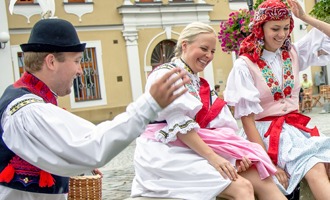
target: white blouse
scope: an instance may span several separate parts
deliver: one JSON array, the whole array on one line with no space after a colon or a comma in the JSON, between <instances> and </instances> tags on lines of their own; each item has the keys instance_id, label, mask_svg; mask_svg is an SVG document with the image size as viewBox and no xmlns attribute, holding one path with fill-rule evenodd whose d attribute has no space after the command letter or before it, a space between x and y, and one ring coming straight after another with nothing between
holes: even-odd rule
<instances>
[{"instance_id":1,"label":"white blouse","mask_svg":"<svg viewBox=\"0 0 330 200\"><path fill-rule=\"evenodd\" d=\"M171 141L175 141L177 138L176 134L179 132L184 134L193 129L197 132L200 128L198 124L194 119L199 110L202 108L202 103L195 97L188 92L187 92L177 99L171 104L160 112L156 121L162 121L166 120L167 124L163 129L155 133L156 139L162 141L163 143L167 143ZM226 127L231 128L237 132L238 128L236 121L233 117L228 107L225 105L218 116L208 124L207 128L217 128ZM159 70L156 70L151 73L148 78L145 89L146 91L150 89L151 85L160 77L164 74L168 72L168 70L163 69ZM194 88L198 93L200 87L199 84L200 80L197 74L192 74L188 72L188 75L191 81ZM176 59L174 63L177 66L184 69L184 64L180 59ZM170 134L166 139L164 135L159 132L163 131ZM216 97L214 94L212 97L212 101L215 101ZM185 88L182 86L177 92L181 91ZM176 84L180 83L183 80L179 79ZM172 75L176 77L176 74Z\"/></svg>"},{"instance_id":2,"label":"white blouse","mask_svg":"<svg viewBox=\"0 0 330 200\"><path fill-rule=\"evenodd\" d=\"M246 63L242 58L239 58L235 61L234 66L229 75L224 93L224 98L230 106L235 106L235 118L241 118L242 116L246 116L252 113L257 114L263 111L262 107L260 105L260 93L254 85L254 81ZM292 45L298 53L299 61L299 70L302 71L312 65L327 65L330 60L330 38L314 27L309 33L300 40ZM282 60L279 49L274 52L264 50L262 56L268 63L281 86L283 83ZM318 50L323 50L329 55L324 55L318 56Z\"/></svg>"}]
</instances>

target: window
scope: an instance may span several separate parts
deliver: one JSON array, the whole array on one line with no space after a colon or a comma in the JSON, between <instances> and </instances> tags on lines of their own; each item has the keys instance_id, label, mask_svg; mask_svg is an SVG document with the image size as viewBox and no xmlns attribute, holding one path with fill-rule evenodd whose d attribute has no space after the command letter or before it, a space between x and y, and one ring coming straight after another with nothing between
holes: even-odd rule
<instances>
[{"instance_id":1,"label":"window","mask_svg":"<svg viewBox=\"0 0 330 200\"><path fill-rule=\"evenodd\" d=\"M73 85L75 97L75 102L87 100L101 99L99 80L99 72L98 72L96 56L95 48L86 48L84 52L83 53L83 57L81 61L81 65L83 73L82 75L77 77L74 81Z\"/></svg>"},{"instance_id":2,"label":"window","mask_svg":"<svg viewBox=\"0 0 330 200\"><path fill-rule=\"evenodd\" d=\"M82 43L86 43L86 48L83 54L81 65L83 71L83 75L79 76L74 80L70 95L70 101L72 109L76 108L80 108L91 107L96 106L107 105L107 102L103 69L101 41L81 41ZM19 45L11 45L12 60L14 65L14 76L16 81L23 75L24 71L23 53Z\"/></svg>"},{"instance_id":3,"label":"window","mask_svg":"<svg viewBox=\"0 0 330 200\"><path fill-rule=\"evenodd\" d=\"M78 108L82 108L98 106L107 105L107 97L105 87L104 75L103 71L102 52L101 41L81 41L82 43L86 43L86 48L83 54L81 65L83 71L83 75L75 79L73 85L70 95L70 101L72 109Z\"/></svg>"},{"instance_id":4,"label":"window","mask_svg":"<svg viewBox=\"0 0 330 200\"><path fill-rule=\"evenodd\" d=\"M34 0L17 0L16 2L17 4L22 3L34 3Z\"/></svg>"},{"instance_id":5,"label":"window","mask_svg":"<svg viewBox=\"0 0 330 200\"><path fill-rule=\"evenodd\" d=\"M18 52L17 54L18 60L19 76L20 77L22 77L25 71L24 61L23 54L22 52Z\"/></svg>"},{"instance_id":6,"label":"window","mask_svg":"<svg viewBox=\"0 0 330 200\"><path fill-rule=\"evenodd\" d=\"M86 1L84 0L68 0L68 3L74 3L78 2L83 3Z\"/></svg>"},{"instance_id":7,"label":"window","mask_svg":"<svg viewBox=\"0 0 330 200\"><path fill-rule=\"evenodd\" d=\"M164 63L170 62L172 57L175 55L173 55L176 43L170 40L164 40L157 44L157 45L154 49L151 58L151 65L153 69L158 66Z\"/></svg>"}]
</instances>

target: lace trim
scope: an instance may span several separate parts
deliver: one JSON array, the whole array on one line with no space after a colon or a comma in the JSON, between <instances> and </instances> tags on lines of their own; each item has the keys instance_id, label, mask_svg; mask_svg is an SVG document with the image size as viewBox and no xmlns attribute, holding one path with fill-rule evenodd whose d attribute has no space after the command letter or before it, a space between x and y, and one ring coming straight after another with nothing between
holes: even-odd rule
<instances>
[{"instance_id":1,"label":"lace trim","mask_svg":"<svg viewBox=\"0 0 330 200\"><path fill-rule=\"evenodd\" d=\"M193 120L188 120L190 121L186 121L183 125L175 124L172 129L171 127L169 130L168 126L167 126L160 130L155 133L155 137L157 141L161 141L162 143L166 143L177 140L177 138L176 134L179 132L183 134L185 134L189 131L193 129L198 129L195 131L199 130L200 127L199 127L198 123Z\"/></svg>"}]
</instances>

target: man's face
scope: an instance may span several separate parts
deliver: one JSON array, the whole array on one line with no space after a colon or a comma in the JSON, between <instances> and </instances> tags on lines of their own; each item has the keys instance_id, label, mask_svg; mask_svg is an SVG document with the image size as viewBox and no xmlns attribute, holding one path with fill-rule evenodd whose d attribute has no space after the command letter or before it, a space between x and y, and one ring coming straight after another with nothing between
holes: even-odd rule
<instances>
[{"instance_id":1,"label":"man's face","mask_svg":"<svg viewBox=\"0 0 330 200\"><path fill-rule=\"evenodd\" d=\"M71 88L73 84L73 80L78 76L83 74L82 68L81 67L80 62L82 58L82 53L80 52L65 52L65 61L63 62L59 62L59 61L55 59L54 65L56 66L55 69L56 69L55 74L57 80L54 84L55 86L53 89L56 94L60 96L64 96L70 94L71 92Z\"/></svg>"},{"instance_id":2,"label":"man's face","mask_svg":"<svg viewBox=\"0 0 330 200\"><path fill-rule=\"evenodd\" d=\"M307 81L307 76L305 75L303 75L303 80L306 81Z\"/></svg>"}]
</instances>

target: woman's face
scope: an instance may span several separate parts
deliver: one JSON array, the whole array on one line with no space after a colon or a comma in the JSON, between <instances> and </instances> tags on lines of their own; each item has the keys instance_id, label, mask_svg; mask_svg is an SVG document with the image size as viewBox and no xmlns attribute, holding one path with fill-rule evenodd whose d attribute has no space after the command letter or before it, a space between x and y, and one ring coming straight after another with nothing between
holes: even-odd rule
<instances>
[{"instance_id":1,"label":"woman's face","mask_svg":"<svg viewBox=\"0 0 330 200\"><path fill-rule=\"evenodd\" d=\"M290 19L284 19L286 20L276 21L269 21L263 24L264 40L265 44L264 46L266 50L274 52L283 45L283 44L287 37L289 33L290 27Z\"/></svg>"},{"instance_id":2,"label":"woman's face","mask_svg":"<svg viewBox=\"0 0 330 200\"><path fill-rule=\"evenodd\" d=\"M187 41L182 41L182 56L183 60L187 63L194 73L202 72L205 68L213 59L216 48L216 38L215 34L211 33L203 33L198 35L195 39L195 41L190 44L189 45Z\"/></svg>"}]
</instances>

